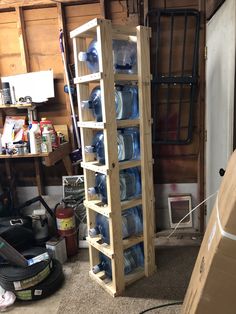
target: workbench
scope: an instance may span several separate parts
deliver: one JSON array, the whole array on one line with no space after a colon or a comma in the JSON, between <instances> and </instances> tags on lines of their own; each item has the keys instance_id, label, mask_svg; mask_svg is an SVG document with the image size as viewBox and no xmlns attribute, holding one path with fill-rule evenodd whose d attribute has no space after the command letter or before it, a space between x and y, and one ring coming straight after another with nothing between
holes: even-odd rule
<instances>
[{"instance_id":1,"label":"workbench","mask_svg":"<svg viewBox=\"0 0 236 314\"><path fill-rule=\"evenodd\" d=\"M3 159L5 160L5 164L7 176L9 183L14 178L13 171L13 160L21 158L21 159L32 158L34 159L34 161L36 184L38 189L39 195L45 195L45 188L43 183L43 179L41 166L42 164L48 167L55 165L58 161L62 160L66 169L68 175L72 175L73 173L71 161L69 156L71 149L70 143L66 142L66 143L61 144L58 148L53 151L49 153L30 154L18 155L20 154L8 155L0 155L0 160Z\"/></svg>"}]
</instances>

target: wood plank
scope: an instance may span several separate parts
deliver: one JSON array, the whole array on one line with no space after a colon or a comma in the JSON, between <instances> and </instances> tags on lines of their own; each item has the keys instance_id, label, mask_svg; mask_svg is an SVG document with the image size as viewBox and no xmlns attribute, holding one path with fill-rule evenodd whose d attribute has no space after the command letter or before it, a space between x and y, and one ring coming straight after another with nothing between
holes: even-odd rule
<instances>
[{"instance_id":1,"label":"wood plank","mask_svg":"<svg viewBox=\"0 0 236 314\"><path fill-rule=\"evenodd\" d=\"M84 206L89 208L109 218L111 213L111 211L107 204L102 203L101 200L91 200L89 201L85 200L84 202Z\"/></svg>"},{"instance_id":2,"label":"wood plank","mask_svg":"<svg viewBox=\"0 0 236 314\"><path fill-rule=\"evenodd\" d=\"M36 157L35 159L34 157L35 173L36 182L37 186L39 195L45 195L45 187L43 181L42 170L41 166L41 161L39 157Z\"/></svg>"},{"instance_id":3,"label":"wood plank","mask_svg":"<svg viewBox=\"0 0 236 314\"><path fill-rule=\"evenodd\" d=\"M28 7L51 6L55 6L55 2L54 4L52 0L1 0L0 7L0 9L6 9L18 7ZM61 0L58 2L65 4L77 4L79 3L84 4L85 2L85 0ZM96 1L90 0L89 2L93 3L98 1Z\"/></svg>"},{"instance_id":4,"label":"wood plank","mask_svg":"<svg viewBox=\"0 0 236 314\"><path fill-rule=\"evenodd\" d=\"M143 230L144 238L144 265L145 275L149 276L154 273L156 269L155 260L154 237L154 193L153 186L152 153L151 125L152 123L151 116L150 73L150 53L149 49L150 29L142 26L137 26L137 54L138 70L139 102L140 126L141 173L142 189Z\"/></svg>"},{"instance_id":5,"label":"wood plank","mask_svg":"<svg viewBox=\"0 0 236 314\"><path fill-rule=\"evenodd\" d=\"M86 51L86 40L83 38L78 38L74 37L73 40L73 46L75 69L75 76L78 77L85 75L87 72L86 65L82 62L78 62L78 55L79 51ZM82 100L89 99L89 88L88 84L80 84L76 86L77 92L78 105L79 119L80 121L89 120L91 117L91 112L88 110L83 110L80 104ZM95 174L91 171L85 168L83 170L84 175L85 195L85 201L92 201L90 194L88 192L89 187L95 186ZM81 129L81 142L83 162L87 162L89 157L85 152L84 147L90 143L92 139L93 135L92 131L88 130L86 133L85 129ZM99 258L99 252L89 244L89 257L91 270L93 266L99 263L100 259ZM88 229L95 225L96 221L96 212L87 207L87 225Z\"/></svg>"},{"instance_id":6,"label":"wood plank","mask_svg":"<svg viewBox=\"0 0 236 314\"><path fill-rule=\"evenodd\" d=\"M127 161L119 162L119 169L122 170L135 167L140 167L141 165L141 161L139 160L129 160Z\"/></svg>"},{"instance_id":7,"label":"wood plank","mask_svg":"<svg viewBox=\"0 0 236 314\"><path fill-rule=\"evenodd\" d=\"M71 148L70 143L63 143L56 149L52 152L48 153L48 156L45 156L43 159L43 163L44 165L49 167L53 165L60 160L61 160L65 157L69 155L71 151Z\"/></svg>"},{"instance_id":8,"label":"wood plank","mask_svg":"<svg viewBox=\"0 0 236 314\"><path fill-rule=\"evenodd\" d=\"M22 67L23 65L23 72L26 73L29 71L29 59L28 48L25 30L25 26L23 12L21 7L16 7L17 26L19 39L20 48Z\"/></svg>"},{"instance_id":9,"label":"wood plank","mask_svg":"<svg viewBox=\"0 0 236 314\"><path fill-rule=\"evenodd\" d=\"M115 103L114 94L114 78L113 67L112 46L112 39L111 22L108 20L103 20L97 28L97 32L98 48L101 53L100 64L99 62L100 71L103 72L103 76L100 82L103 119L104 122L108 123L107 127L104 131L105 155L106 165L110 171L109 175L107 177L107 187L108 205L111 209L112 215L112 219L109 220L109 224L111 248L116 253L116 258L111 261L112 267L112 285L117 294L117 295L121 294L125 287L124 276L124 263L122 241L122 223L121 216L120 193L119 167L118 163L117 142L117 130L115 106L109 106Z\"/></svg>"},{"instance_id":10,"label":"wood plank","mask_svg":"<svg viewBox=\"0 0 236 314\"><path fill-rule=\"evenodd\" d=\"M125 282L126 286L130 285L131 284L145 276L145 272L143 268L140 267L136 269L131 273L126 275L125 278Z\"/></svg>"},{"instance_id":11,"label":"wood plank","mask_svg":"<svg viewBox=\"0 0 236 314\"><path fill-rule=\"evenodd\" d=\"M122 210L126 210L126 209L138 206L142 204L142 198L134 198L134 199L123 201L121 203L121 208Z\"/></svg>"},{"instance_id":12,"label":"wood plank","mask_svg":"<svg viewBox=\"0 0 236 314\"><path fill-rule=\"evenodd\" d=\"M110 245L104 244L100 244L99 242L101 241L102 237L98 235L97 237L89 237L89 235L86 239L90 245L91 245L99 251L105 255L110 258L112 258L114 257L114 253Z\"/></svg>"},{"instance_id":13,"label":"wood plank","mask_svg":"<svg viewBox=\"0 0 236 314\"><path fill-rule=\"evenodd\" d=\"M112 285L112 283L110 280L108 283L102 280L103 279L99 277L99 274L94 274L91 270L89 273L90 277L94 280L106 291L113 297L115 297L117 295L115 290L114 289ZM103 273L102 276L104 275Z\"/></svg>"},{"instance_id":14,"label":"wood plank","mask_svg":"<svg viewBox=\"0 0 236 314\"><path fill-rule=\"evenodd\" d=\"M188 156L176 156L165 158L159 158L157 163L154 164L154 182L157 183L196 183L198 179L197 169L197 165L198 155L190 155Z\"/></svg>"}]
</instances>

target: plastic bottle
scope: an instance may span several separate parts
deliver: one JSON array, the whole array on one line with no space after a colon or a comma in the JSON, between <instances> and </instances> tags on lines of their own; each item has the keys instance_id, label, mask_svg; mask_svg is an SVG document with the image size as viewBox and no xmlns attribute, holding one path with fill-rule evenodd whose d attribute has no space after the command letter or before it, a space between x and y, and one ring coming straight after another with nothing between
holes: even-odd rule
<instances>
[{"instance_id":1,"label":"plastic bottle","mask_svg":"<svg viewBox=\"0 0 236 314\"><path fill-rule=\"evenodd\" d=\"M53 125L52 121L46 118L41 118L40 125L41 133L46 125L46 128L47 126L49 131L50 131L52 147L53 149L58 147L57 135Z\"/></svg>"},{"instance_id":2,"label":"plastic bottle","mask_svg":"<svg viewBox=\"0 0 236 314\"><path fill-rule=\"evenodd\" d=\"M138 91L137 86L131 85L115 85L115 99L116 115L116 119L120 120L123 119L134 119L138 117ZM96 86L92 91L90 95L89 100L82 101L82 107L84 108L91 109L96 120L96 121L101 122L102 120L101 92L100 86Z\"/></svg>"},{"instance_id":3,"label":"plastic bottle","mask_svg":"<svg viewBox=\"0 0 236 314\"><path fill-rule=\"evenodd\" d=\"M136 43L130 41L120 40L112 40L113 58L113 64L114 72L124 73L128 73L132 74L137 72L137 48ZM99 72L99 52L97 40L93 40L88 47L87 52L79 52L78 57L79 61L85 61L90 71L93 73Z\"/></svg>"},{"instance_id":4,"label":"plastic bottle","mask_svg":"<svg viewBox=\"0 0 236 314\"><path fill-rule=\"evenodd\" d=\"M47 126L44 126L42 133L42 152L52 152L52 147L51 136L51 132L49 131ZM46 147L46 151L44 150Z\"/></svg>"},{"instance_id":5,"label":"plastic bottle","mask_svg":"<svg viewBox=\"0 0 236 314\"><path fill-rule=\"evenodd\" d=\"M138 128L127 128L125 129L119 129L117 132L117 138L118 156L118 160L121 161L137 159L141 158L140 157L140 149L139 132ZM104 136L103 132L97 132L94 137L92 145L88 146L85 146L85 152L88 153L94 153L96 154L96 158L101 164L105 164L104 140Z\"/></svg>"},{"instance_id":6,"label":"plastic bottle","mask_svg":"<svg viewBox=\"0 0 236 314\"><path fill-rule=\"evenodd\" d=\"M141 193L141 179L140 172L139 168L135 167L133 168L126 169L120 171L120 199L121 201L129 199L131 199L140 195ZM102 174L101 174L100 173L96 175L95 182L95 186L88 189L89 194L92 195L99 195L101 198L102 202L106 203L107 201L106 177L106 175Z\"/></svg>"},{"instance_id":7,"label":"plastic bottle","mask_svg":"<svg viewBox=\"0 0 236 314\"><path fill-rule=\"evenodd\" d=\"M141 206L137 206L126 210L122 212L122 237L123 239L131 236L134 235L140 234L143 230L142 217L142 213ZM110 244L109 225L109 218L100 214L96 214L96 226L93 228L89 229L89 234L92 238L93 237L100 234L102 237L104 243Z\"/></svg>"},{"instance_id":8,"label":"plastic bottle","mask_svg":"<svg viewBox=\"0 0 236 314\"><path fill-rule=\"evenodd\" d=\"M143 246L142 244L138 244L136 245L131 247L125 250L124 251L124 274L126 275L135 270L136 268L145 266L144 265L144 261ZM112 273L111 262L110 258L101 253L100 254L100 263L96 265L92 268L93 273L98 273L101 271L105 271L106 275L110 278L112 278Z\"/></svg>"},{"instance_id":9,"label":"plastic bottle","mask_svg":"<svg viewBox=\"0 0 236 314\"><path fill-rule=\"evenodd\" d=\"M32 121L32 126L29 132L30 146L30 151L32 154L36 154L41 153L41 148L42 138L40 129L39 124L37 121Z\"/></svg>"}]
</instances>

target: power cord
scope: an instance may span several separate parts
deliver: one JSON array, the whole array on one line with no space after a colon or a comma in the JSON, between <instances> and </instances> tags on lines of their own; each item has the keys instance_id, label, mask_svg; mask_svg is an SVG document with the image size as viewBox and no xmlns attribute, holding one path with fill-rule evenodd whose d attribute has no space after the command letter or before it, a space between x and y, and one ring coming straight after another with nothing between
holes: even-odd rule
<instances>
[{"instance_id":1,"label":"power cord","mask_svg":"<svg viewBox=\"0 0 236 314\"><path fill-rule=\"evenodd\" d=\"M169 303L168 303L152 307L145 310L139 313L140 314L142 314L155 309L159 309L162 308L176 305L180 305L183 304L183 301L177 301L179 302Z\"/></svg>"}]
</instances>

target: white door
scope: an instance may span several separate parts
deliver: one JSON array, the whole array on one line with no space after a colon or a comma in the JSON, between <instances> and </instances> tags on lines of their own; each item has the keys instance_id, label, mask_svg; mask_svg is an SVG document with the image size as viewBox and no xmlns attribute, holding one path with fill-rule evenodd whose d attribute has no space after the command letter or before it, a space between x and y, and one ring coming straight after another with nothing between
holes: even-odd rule
<instances>
[{"instance_id":1,"label":"white door","mask_svg":"<svg viewBox=\"0 0 236 314\"><path fill-rule=\"evenodd\" d=\"M235 36L236 0L226 0L207 25L206 43L207 47L206 74L206 130L207 134L206 149L206 197L218 190L222 179L218 172L221 168L225 169L229 158L233 150L234 97L235 79ZM215 197L207 202L207 222L215 201Z\"/></svg>"}]
</instances>

